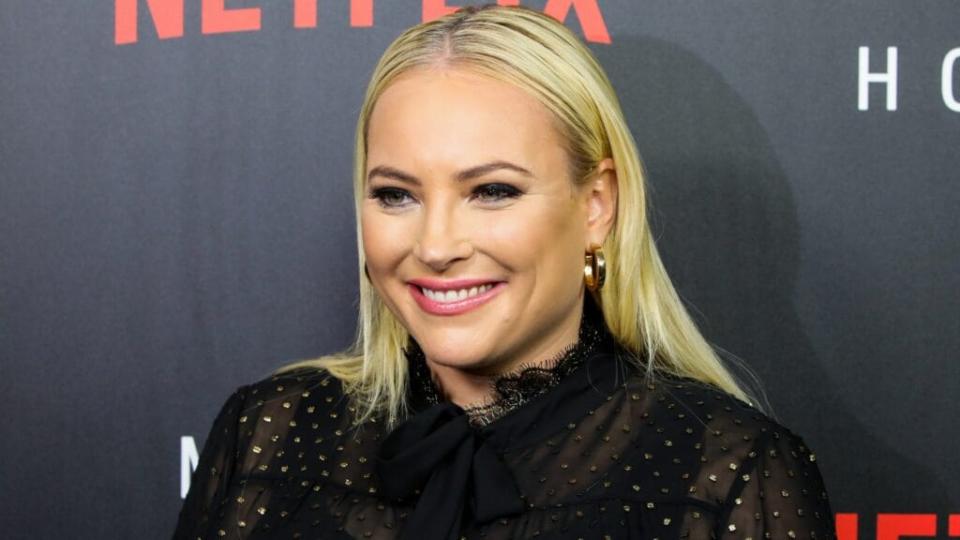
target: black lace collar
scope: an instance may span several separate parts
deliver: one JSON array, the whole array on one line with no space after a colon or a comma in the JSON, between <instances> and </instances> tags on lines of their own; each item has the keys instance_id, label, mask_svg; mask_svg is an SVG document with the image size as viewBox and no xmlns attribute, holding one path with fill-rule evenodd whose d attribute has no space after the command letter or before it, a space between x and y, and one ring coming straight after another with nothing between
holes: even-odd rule
<instances>
[{"instance_id":1,"label":"black lace collar","mask_svg":"<svg viewBox=\"0 0 960 540\"><path fill-rule=\"evenodd\" d=\"M586 299L579 330L578 341L549 359L520 366L512 371L489 377L494 396L490 401L465 408L470 424L475 427L486 426L558 385L564 379L579 368L590 355L600 348L608 347L614 342L603 322L602 314L591 299ZM415 412L446 401L433 381L423 353L416 341L412 339L406 352L410 370L410 402Z\"/></svg>"}]
</instances>

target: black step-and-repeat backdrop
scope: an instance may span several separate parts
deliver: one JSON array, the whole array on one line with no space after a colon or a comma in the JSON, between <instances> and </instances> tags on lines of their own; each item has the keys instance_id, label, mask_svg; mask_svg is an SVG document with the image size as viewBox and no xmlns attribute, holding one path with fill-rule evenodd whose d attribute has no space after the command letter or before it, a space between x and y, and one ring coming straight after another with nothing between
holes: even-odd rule
<instances>
[{"instance_id":1,"label":"black step-and-repeat backdrop","mask_svg":"<svg viewBox=\"0 0 960 540\"><path fill-rule=\"evenodd\" d=\"M454 0L8 0L0 3L0 536L6 538L167 538L211 420L229 392L289 361L341 349L354 334L357 279L350 176L354 123L368 76L383 49L403 28L463 5ZM777 416L813 446L831 492L843 540L960 537L960 41L960 5L957 1L521 0L564 21L590 44L614 82L650 173L659 241L677 285L714 343L748 361L762 378Z\"/></svg>"}]
</instances>

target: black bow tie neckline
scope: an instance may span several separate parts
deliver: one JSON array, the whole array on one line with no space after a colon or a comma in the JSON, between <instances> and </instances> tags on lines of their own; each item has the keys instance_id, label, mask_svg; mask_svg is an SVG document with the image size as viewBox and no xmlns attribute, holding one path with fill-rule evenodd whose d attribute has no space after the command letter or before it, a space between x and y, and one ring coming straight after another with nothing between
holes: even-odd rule
<instances>
[{"instance_id":1,"label":"black bow tie neckline","mask_svg":"<svg viewBox=\"0 0 960 540\"><path fill-rule=\"evenodd\" d=\"M493 447L472 428L463 409L449 401L432 406L411 418L388 435L382 444L378 456L376 466L383 494L390 498L401 499L414 494L417 489L423 489L415 508L403 527L400 539L458 539L467 500L474 519L481 524L494 519L520 513L525 507L511 473Z\"/></svg>"},{"instance_id":2,"label":"black bow tie neckline","mask_svg":"<svg viewBox=\"0 0 960 540\"><path fill-rule=\"evenodd\" d=\"M376 459L376 472L380 480L381 493L390 498L404 500L419 493L413 512L405 519L399 540L459 540L464 518L469 515L475 523L482 525L494 520L522 513L526 504L502 455L511 449L531 442L567 425L598 405L623 380L624 368L613 353L617 346L605 326L600 310L590 301L586 301L577 343L560 354L550 366L533 366L495 379L494 389L497 396L494 406L479 410L487 417L476 423L476 407L463 408L442 398L432 382L422 351L414 341L408 355L412 380L410 397L414 414L392 431L382 442Z\"/></svg>"}]
</instances>

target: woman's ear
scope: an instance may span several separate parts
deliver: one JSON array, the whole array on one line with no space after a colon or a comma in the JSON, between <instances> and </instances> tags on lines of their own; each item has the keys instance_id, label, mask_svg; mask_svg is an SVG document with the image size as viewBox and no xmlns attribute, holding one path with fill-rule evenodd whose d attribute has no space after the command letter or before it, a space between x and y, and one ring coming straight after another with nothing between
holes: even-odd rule
<instances>
[{"instance_id":1,"label":"woman's ear","mask_svg":"<svg viewBox=\"0 0 960 540\"><path fill-rule=\"evenodd\" d=\"M602 244L612 228L616 218L618 187L615 165L612 158L604 158L597 166L591 178L583 187L587 205L586 250L592 244Z\"/></svg>"}]
</instances>

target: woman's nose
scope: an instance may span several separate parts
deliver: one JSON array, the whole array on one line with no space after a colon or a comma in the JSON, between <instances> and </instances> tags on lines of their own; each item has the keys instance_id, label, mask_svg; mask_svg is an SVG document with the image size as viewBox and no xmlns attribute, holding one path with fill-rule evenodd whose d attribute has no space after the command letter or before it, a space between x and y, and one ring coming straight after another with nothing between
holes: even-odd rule
<instances>
[{"instance_id":1,"label":"woman's nose","mask_svg":"<svg viewBox=\"0 0 960 540\"><path fill-rule=\"evenodd\" d=\"M469 258L473 250L462 216L458 216L457 209L444 206L435 206L426 210L423 215L423 221L413 249L414 256L435 271L440 272L444 271L457 261Z\"/></svg>"}]
</instances>

